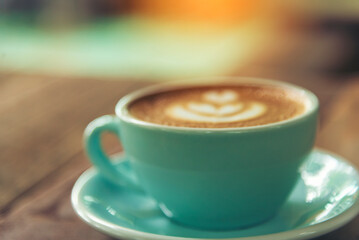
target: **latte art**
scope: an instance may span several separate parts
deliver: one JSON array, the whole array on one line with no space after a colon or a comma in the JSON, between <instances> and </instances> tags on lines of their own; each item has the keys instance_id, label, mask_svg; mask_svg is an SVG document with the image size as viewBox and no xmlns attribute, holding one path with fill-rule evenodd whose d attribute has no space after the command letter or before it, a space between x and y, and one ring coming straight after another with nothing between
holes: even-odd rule
<instances>
[{"instance_id":1,"label":"latte art","mask_svg":"<svg viewBox=\"0 0 359 240\"><path fill-rule=\"evenodd\" d=\"M240 103L236 104L229 104L219 107L217 107L213 105L204 103L200 103L190 102L187 106L189 110L200 113L206 115L225 115L234 113L239 111L243 108L243 104ZM183 107L180 105L176 105L181 108Z\"/></svg>"},{"instance_id":2,"label":"latte art","mask_svg":"<svg viewBox=\"0 0 359 240\"><path fill-rule=\"evenodd\" d=\"M203 102L198 102L190 101L186 103L170 105L165 111L168 117L180 120L184 120L194 122L225 123L230 122L243 121L258 117L265 113L267 107L262 103L253 101L251 102L242 102L238 100L239 98L238 93L230 90L226 90L222 92L216 91L209 91L202 94Z\"/></svg>"},{"instance_id":3,"label":"latte art","mask_svg":"<svg viewBox=\"0 0 359 240\"><path fill-rule=\"evenodd\" d=\"M129 107L130 114L141 120L162 125L191 127L200 128L211 128L244 127L262 125L285 120L297 116L305 111L305 104L301 100L298 93L293 90L269 86L239 85L237 86L205 86L183 89L171 90L146 96L136 100Z\"/></svg>"},{"instance_id":4,"label":"latte art","mask_svg":"<svg viewBox=\"0 0 359 240\"><path fill-rule=\"evenodd\" d=\"M235 101L238 97L238 95L235 91L229 90L225 90L221 92L213 90L212 91L208 91L203 94L203 96L204 100L218 104L222 104Z\"/></svg>"}]
</instances>

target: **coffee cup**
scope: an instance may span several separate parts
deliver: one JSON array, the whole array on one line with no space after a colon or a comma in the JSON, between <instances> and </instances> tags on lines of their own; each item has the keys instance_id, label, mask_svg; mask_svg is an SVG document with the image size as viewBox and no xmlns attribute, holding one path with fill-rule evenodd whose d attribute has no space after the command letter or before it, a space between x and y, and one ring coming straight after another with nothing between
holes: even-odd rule
<instances>
[{"instance_id":1,"label":"coffee cup","mask_svg":"<svg viewBox=\"0 0 359 240\"><path fill-rule=\"evenodd\" d=\"M251 78L215 78L204 80L161 84L136 91L120 99L115 108L116 115L108 115L100 117L89 124L84 133L85 149L92 163L104 177L113 183L137 190L142 190L157 201L159 207L166 216L177 223L197 228L220 230L249 227L266 221L273 217L283 205L299 178L299 170L314 145L319 104L315 95L306 89L283 82ZM101 145L101 136L104 131L114 133L122 143L127 160L131 167L130 172L120 172L105 153ZM183 115L183 108L189 113ZM135 178L128 177L133 173Z\"/></svg>"}]
</instances>

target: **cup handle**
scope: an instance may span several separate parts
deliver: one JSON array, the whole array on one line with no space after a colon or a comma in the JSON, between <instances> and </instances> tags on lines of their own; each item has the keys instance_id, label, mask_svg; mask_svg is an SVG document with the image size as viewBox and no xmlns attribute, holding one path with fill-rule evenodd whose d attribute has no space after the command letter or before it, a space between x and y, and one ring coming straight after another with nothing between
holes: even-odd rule
<instances>
[{"instance_id":1,"label":"cup handle","mask_svg":"<svg viewBox=\"0 0 359 240\"><path fill-rule=\"evenodd\" d=\"M117 168L114 163L111 162L110 158L104 151L101 144L101 136L103 132L109 132L114 134L120 139L119 119L115 116L109 115L105 115L96 119L89 123L84 132L84 144L85 150L89 158L92 163L106 179L116 184L123 185L132 189L137 190L143 191L133 174L132 170L127 168Z\"/></svg>"}]
</instances>

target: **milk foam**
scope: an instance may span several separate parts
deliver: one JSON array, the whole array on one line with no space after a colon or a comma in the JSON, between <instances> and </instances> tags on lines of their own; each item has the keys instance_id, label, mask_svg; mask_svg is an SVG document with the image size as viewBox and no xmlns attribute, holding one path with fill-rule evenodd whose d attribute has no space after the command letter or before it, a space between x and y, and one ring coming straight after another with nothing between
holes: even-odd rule
<instances>
[{"instance_id":1,"label":"milk foam","mask_svg":"<svg viewBox=\"0 0 359 240\"><path fill-rule=\"evenodd\" d=\"M130 114L139 120L162 125L183 127L206 128L236 128L262 125L286 120L302 114L310 108L311 104L310 100L300 91L293 90L289 88L263 85L233 85L203 86L175 89L147 95L133 102L129 107Z\"/></svg>"},{"instance_id":2,"label":"milk foam","mask_svg":"<svg viewBox=\"0 0 359 240\"><path fill-rule=\"evenodd\" d=\"M268 107L263 103L256 101L250 101L242 102L238 93L232 90L216 91L213 90L202 93L202 102L189 101L187 102L175 103L169 106L165 110L166 115L171 118L179 120L194 122L219 123L223 123L244 121L258 117L265 113Z\"/></svg>"}]
</instances>

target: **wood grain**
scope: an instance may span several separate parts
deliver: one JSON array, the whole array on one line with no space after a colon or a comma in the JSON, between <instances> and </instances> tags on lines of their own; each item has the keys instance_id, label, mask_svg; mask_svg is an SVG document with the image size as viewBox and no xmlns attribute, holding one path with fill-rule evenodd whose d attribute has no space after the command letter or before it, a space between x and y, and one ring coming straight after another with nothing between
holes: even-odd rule
<instances>
[{"instance_id":1,"label":"wood grain","mask_svg":"<svg viewBox=\"0 0 359 240\"><path fill-rule=\"evenodd\" d=\"M323 125L320 133L318 137L318 146L328 149L346 158L355 164L359 169L359 78L346 85L339 93L336 99L333 103L332 106L328 112L328 119Z\"/></svg>"},{"instance_id":2,"label":"wood grain","mask_svg":"<svg viewBox=\"0 0 359 240\"><path fill-rule=\"evenodd\" d=\"M0 105L0 161L1 165L0 172L0 212L6 211L13 202L39 181L60 167L82 151L82 133L87 124L96 117L106 114L113 114L115 105L118 99L126 93L139 87L136 82L128 81L116 82L76 79L47 79L29 78L21 79L17 78L12 81L8 80L5 84L6 92L6 98ZM141 82L141 86L146 85Z\"/></svg>"},{"instance_id":3,"label":"wood grain","mask_svg":"<svg viewBox=\"0 0 359 240\"><path fill-rule=\"evenodd\" d=\"M68 163L63 166L54 174L48 177L28 195L19 201L13 207L11 212L2 223L0 221L0 239L4 240L21 239L35 239L39 240L52 239L59 239L76 240L80 239L95 240L103 240L111 238L94 230L80 220L76 215L72 209L70 201L70 195L73 184L78 177L89 165L83 154L79 154Z\"/></svg>"}]
</instances>

